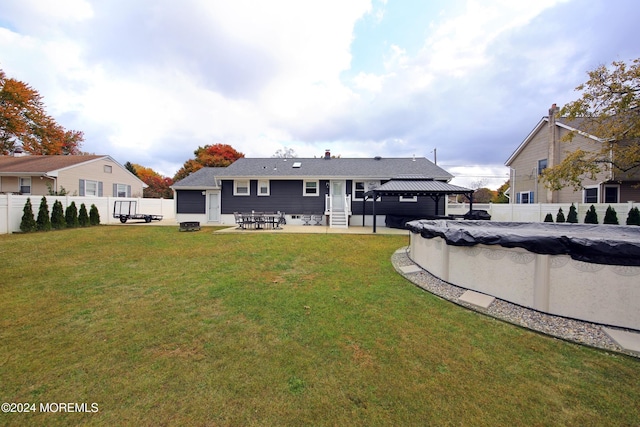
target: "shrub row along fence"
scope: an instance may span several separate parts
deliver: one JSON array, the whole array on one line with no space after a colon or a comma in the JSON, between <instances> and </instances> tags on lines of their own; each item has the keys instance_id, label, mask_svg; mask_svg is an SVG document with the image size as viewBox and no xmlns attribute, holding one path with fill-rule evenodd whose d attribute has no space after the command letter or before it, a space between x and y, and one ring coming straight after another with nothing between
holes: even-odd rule
<instances>
[{"instance_id":1,"label":"shrub row along fence","mask_svg":"<svg viewBox=\"0 0 640 427\"><path fill-rule=\"evenodd\" d=\"M129 200L136 201L138 212L153 215L163 215L165 221L175 220L175 201L171 199L122 198L109 197L73 196L52 196L46 195L46 199L51 215L53 206L57 202L61 203L64 213L73 202L78 210L78 216L80 207L84 204L87 210L94 204L101 224L121 224L119 218L113 218L113 209L115 201ZM30 199L35 218L37 218L40 203L43 196L39 195L22 195L2 194L0 198L0 234L19 232L26 202Z\"/></svg>"},{"instance_id":2,"label":"shrub row along fence","mask_svg":"<svg viewBox=\"0 0 640 427\"><path fill-rule=\"evenodd\" d=\"M23 232L46 231L100 225L100 218L98 208L93 204L88 212L86 205L82 202L79 211L74 201L64 210L61 202L57 199L54 203L50 214L47 198L42 196L38 210L37 219L34 215L34 210L30 198L28 198L23 209L23 213L20 224L20 230Z\"/></svg>"},{"instance_id":3,"label":"shrub row along fence","mask_svg":"<svg viewBox=\"0 0 640 427\"><path fill-rule=\"evenodd\" d=\"M577 223L584 223L588 213L591 219L595 211L598 223L602 224L607 216L608 209L611 216L611 210L615 211L620 224L624 225L631 211L635 208L640 208L640 203L632 202L627 203L605 204L577 203L551 204L473 204L473 210L479 209L486 210L491 216L491 221L504 222L544 222L550 213L554 222L557 222L558 213L562 210L566 220L573 207L578 220ZM469 204L449 204L447 208L447 214L463 214L469 211Z\"/></svg>"}]
</instances>

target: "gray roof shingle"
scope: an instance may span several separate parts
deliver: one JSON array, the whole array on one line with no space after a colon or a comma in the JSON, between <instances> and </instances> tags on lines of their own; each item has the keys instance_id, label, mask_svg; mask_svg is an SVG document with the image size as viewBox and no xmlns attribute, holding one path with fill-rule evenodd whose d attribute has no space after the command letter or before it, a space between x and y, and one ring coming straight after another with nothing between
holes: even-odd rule
<instances>
[{"instance_id":1,"label":"gray roof shingle","mask_svg":"<svg viewBox=\"0 0 640 427\"><path fill-rule=\"evenodd\" d=\"M447 181L453 178L451 174L425 158L333 158L329 159L321 158L241 158L222 170L217 174L217 178L258 178L262 177L286 179L291 178L308 178L323 179L340 178L389 179L402 174L408 174L424 176L437 180Z\"/></svg>"}]
</instances>

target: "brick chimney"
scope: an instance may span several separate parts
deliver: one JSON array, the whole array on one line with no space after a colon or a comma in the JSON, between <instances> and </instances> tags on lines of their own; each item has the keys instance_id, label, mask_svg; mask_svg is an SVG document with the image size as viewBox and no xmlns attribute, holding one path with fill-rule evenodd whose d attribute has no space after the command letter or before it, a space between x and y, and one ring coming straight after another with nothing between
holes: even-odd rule
<instances>
[{"instance_id":1,"label":"brick chimney","mask_svg":"<svg viewBox=\"0 0 640 427\"><path fill-rule=\"evenodd\" d=\"M329 149L326 149L325 152L324 159L331 159L331 154Z\"/></svg>"},{"instance_id":2,"label":"brick chimney","mask_svg":"<svg viewBox=\"0 0 640 427\"><path fill-rule=\"evenodd\" d=\"M559 130L556 124L556 116L560 110L554 102L549 110L549 115L548 120L549 130L548 149L547 166L552 167L556 165L560 162L560 141ZM557 193L547 189L546 203L557 203L558 197Z\"/></svg>"}]
</instances>

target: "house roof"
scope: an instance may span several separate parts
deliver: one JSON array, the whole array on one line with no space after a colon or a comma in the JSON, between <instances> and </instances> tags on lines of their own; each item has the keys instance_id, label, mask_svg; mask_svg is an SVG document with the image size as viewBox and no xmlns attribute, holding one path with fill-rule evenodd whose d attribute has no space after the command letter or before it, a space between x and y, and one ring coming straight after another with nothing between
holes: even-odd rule
<instances>
[{"instance_id":1,"label":"house roof","mask_svg":"<svg viewBox=\"0 0 640 427\"><path fill-rule=\"evenodd\" d=\"M0 156L0 175L10 176L15 175L54 175L58 171L84 163L110 157L105 155L27 155L18 157L8 156Z\"/></svg>"},{"instance_id":2,"label":"house roof","mask_svg":"<svg viewBox=\"0 0 640 427\"><path fill-rule=\"evenodd\" d=\"M584 132L582 129L585 119L581 118L570 120L560 117L555 119L555 125L566 129L573 132L577 132L581 135L599 142L601 142L601 139L591 134ZM549 121L550 121L549 116L544 116L527 136L524 140L511 155L505 163L505 166L510 166L515 159L524 149L527 145L544 126L548 125Z\"/></svg>"},{"instance_id":3,"label":"house roof","mask_svg":"<svg viewBox=\"0 0 640 427\"><path fill-rule=\"evenodd\" d=\"M210 189L219 188L219 183L216 177L226 168L222 167L204 167L182 179L171 186L171 188L183 190L200 190L210 188Z\"/></svg>"},{"instance_id":4,"label":"house roof","mask_svg":"<svg viewBox=\"0 0 640 427\"><path fill-rule=\"evenodd\" d=\"M449 181L454 176L425 158L378 158L286 158L240 158L217 174L217 178L259 178L263 177L284 179L291 178L336 179L342 178L349 179L361 178L366 179L388 179L403 174L412 174L426 176L434 180Z\"/></svg>"}]
</instances>

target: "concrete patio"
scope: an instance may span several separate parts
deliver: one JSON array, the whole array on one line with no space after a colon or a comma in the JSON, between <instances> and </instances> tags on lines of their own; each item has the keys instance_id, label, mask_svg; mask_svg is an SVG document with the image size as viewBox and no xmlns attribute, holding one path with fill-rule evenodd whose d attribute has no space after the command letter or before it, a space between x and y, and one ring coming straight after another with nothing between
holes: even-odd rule
<instances>
[{"instance_id":1,"label":"concrete patio","mask_svg":"<svg viewBox=\"0 0 640 427\"><path fill-rule=\"evenodd\" d=\"M311 225L307 226L301 225L284 225L277 229L242 229L236 226L231 226L228 228L218 230L214 233L240 233L249 234L272 233L295 233L318 234L373 234L373 227L369 226L351 226L347 228L332 228L322 225ZM378 226L375 234L409 235L409 230L405 230Z\"/></svg>"}]
</instances>

